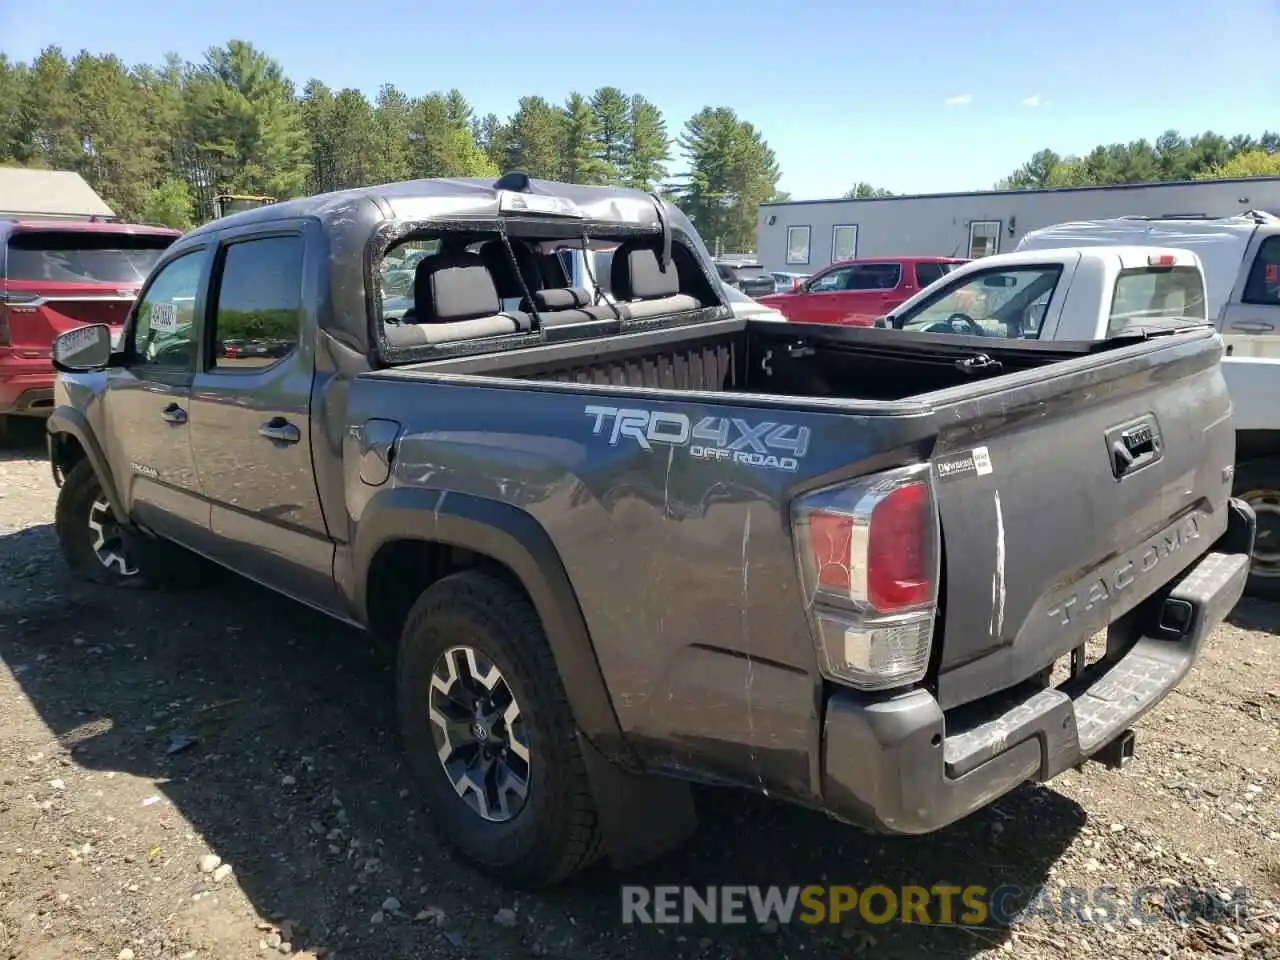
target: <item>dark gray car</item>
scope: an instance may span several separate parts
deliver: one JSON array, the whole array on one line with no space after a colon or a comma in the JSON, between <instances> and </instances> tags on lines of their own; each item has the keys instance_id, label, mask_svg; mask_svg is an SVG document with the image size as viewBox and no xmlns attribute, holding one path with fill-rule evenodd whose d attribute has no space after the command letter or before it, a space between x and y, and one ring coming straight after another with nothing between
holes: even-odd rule
<instances>
[{"instance_id":1,"label":"dark gray car","mask_svg":"<svg viewBox=\"0 0 1280 960\"><path fill-rule=\"evenodd\" d=\"M164 585L199 576L197 555L398 643L399 722L423 795L451 843L495 875L518 885L556 882L609 852L618 864L651 857L686 836L695 823L688 781L735 784L889 833L923 833L944 827L1028 780L1046 780L1090 757L1120 765L1133 747L1129 726L1174 688L1242 591L1254 530L1250 508L1229 498L1234 444L1217 334L1202 329L1081 347L1020 341L963 345L946 336L762 321L734 316L705 247L681 212L643 192L510 178L499 181L414 181L286 202L218 220L180 238L150 275L115 353L102 328L84 327L59 339L56 408L49 421L49 458L61 488L55 525L66 560L78 574L108 583ZM415 267L412 301L386 308L378 265L400 244L425 241L432 252ZM570 287L560 253L588 242L615 245L607 286ZM216 344L251 340L289 348L228 358ZM1106 658L1086 663L1085 640L1109 629ZM1072 678L1053 686L1049 672L1066 657ZM163 353L139 350L160 328L167 338Z\"/></svg>"},{"instance_id":2,"label":"dark gray car","mask_svg":"<svg viewBox=\"0 0 1280 960\"><path fill-rule=\"evenodd\" d=\"M717 272L723 282L752 298L770 295L777 292L777 282L773 275L758 264L717 261L716 266Z\"/></svg>"}]
</instances>

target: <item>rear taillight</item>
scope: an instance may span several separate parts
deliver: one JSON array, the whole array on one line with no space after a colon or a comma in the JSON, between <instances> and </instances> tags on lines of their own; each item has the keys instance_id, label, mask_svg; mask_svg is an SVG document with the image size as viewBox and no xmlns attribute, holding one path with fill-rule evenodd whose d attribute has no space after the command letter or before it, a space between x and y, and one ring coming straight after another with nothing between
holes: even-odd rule
<instances>
[{"instance_id":1,"label":"rear taillight","mask_svg":"<svg viewBox=\"0 0 1280 960\"><path fill-rule=\"evenodd\" d=\"M922 464L879 473L799 498L792 511L798 565L823 670L832 679L865 690L879 690L916 683L924 677L929 663L937 602L940 544L936 508L929 482L929 466Z\"/></svg>"},{"instance_id":2,"label":"rear taillight","mask_svg":"<svg viewBox=\"0 0 1280 960\"><path fill-rule=\"evenodd\" d=\"M12 346L12 332L10 326L9 307L27 304L34 304L41 299L39 294L0 290L0 346Z\"/></svg>"}]
</instances>

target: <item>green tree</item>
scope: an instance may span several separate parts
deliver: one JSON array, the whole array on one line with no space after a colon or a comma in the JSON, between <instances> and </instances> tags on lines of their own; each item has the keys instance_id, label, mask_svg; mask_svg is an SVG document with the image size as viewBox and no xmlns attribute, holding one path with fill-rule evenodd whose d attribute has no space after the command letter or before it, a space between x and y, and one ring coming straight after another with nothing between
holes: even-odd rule
<instances>
[{"instance_id":1,"label":"green tree","mask_svg":"<svg viewBox=\"0 0 1280 960\"><path fill-rule=\"evenodd\" d=\"M1238 153L1224 164L1197 173L1197 179L1241 178L1250 177L1271 177L1280 176L1280 153L1268 152L1264 149L1258 148Z\"/></svg>"},{"instance_id":2,"label":"green tree","mask_svg":"<svg viewBox=\"0 0 1280 960\"><path fill-rule=\"evenodd\" d=\"M625 179L630 159L630 101L618 87L606 86L598 89L591 98L590 105L596 121L598 149L597 157L602 164L604 183L620 183Z\"/></svg>"},{"instance_id":3,"label":"green tree","mask_svg":"<svg viewBox=\"0 0 1280 960\"><path fill-rule=\"evenodd\" d=\"M21 143L21 110L28 78L28 69L25 64L13 64L4 53L0 52L0 164L17 161Z\"/></svg>"},{"instance_id":4,"label":"green tree","mask_svg":"<svg viewBox=\"0 0 1280 960\"><path fill-rule=\"evenodd\" d=\"M670 157L671 140L668 135L664 117L658 107L640 95L633 95L629 104L626 182L628 186L651 191L667 176L667 163Z\"/></svg>"},{"instance_id":5,"label":"green tree","mask_svg":"<svg viewBox=\"0 0 1280 960\"><path fill-rule=\"evenodd\" d=\"M686 123L678 144L689 161L689 171L683 178L685 182L676 192L681 206L705 240L719 249L746 250L754 246L759 204L776 195L780 173L774 153L754 126L740 119L732 109L706 107Z\"/></svg>"},{"instance_id":6,"label":"green tree","mask_svg":"<svg viewBox=\"0 0 1280 960\"><path fill-rule=\"evenodd\" d=\"M843 195L843 199L861 199L887 197L895 196L892 192L882 188L876 187L869 183L865 182L859 182Z\"/></svg>"},{"instance_id":7,"label":"green tree","mask_svg":"<svg viewBox=\"0 0 1280 960\"><path fill-rule=\"evenodd\" d=\"M70 88L70 65L59 47L51 46L42 51L31 66L18 111L18 141L14 159L27 166L64 170L77 170L84 153L77 136L76 104Z\"/></svg>"},{"instance_id":8,"label":"green tree","mask_svg":"<svg viewBox=\"0 0 1280 960\"><path fill-rule=\"evenodd\" d=\"M588 101L580 94L576 92L570 94L563 108L563 121L561 125L562 142L558 148L562 166L559 176L568 183L597 184L605 182L606 170L604 163L599 159L600 147L598 136L599 125Z\"/></svg>"},{"instance_id":9,"label":"green tree","mask_svg":"<svg viewBox=\"0 0 1280 960\"><path fill-rule=\"evenodd\" d=\"M510 131L508 125L502 122L496 114L488 113L483 118L473 121L473 134L479 146L494 165L499 168L504 168L509 161Z\"/></svg>"},{"instance_id":10,"label":"green tree","mask_svg":"<svg viewBox=\"0 0 1280 960\"><path fill-rule=\"evenodd\" d=\"M435 93L423 97L414 104L410 120L409 140L412 146L413 170L415 177L488 177L497 175L497 169L476 143L470 125L470 107L456 90L444 95Z\"/></svg>"},{"instance_id":11,"label":"green tree","mask_svg":"<svg viewBox=\"0 0 1280 960\"><path fill-rule=\"evenodd\" d=\"M372 154L368 159L367 172L368 182L374 184L402 181L411 176L412 164L410 141L413 107L411 100L393 85L386 84L381 87L375 101L372 122Z\"/></svg>"},{"instance_id":12,"label":"green tree","mask_svg":"<svg viewBox=\"0 0 1280 960\"><path fill-rule=\"evenodd\" d=\"M194 83L190 83L194 126L198 145L221 157L218 188L231 192L287 198L304 194L309 180L306 133L292 83L287 79L280 64L247 42L233 39L226 47L211 47Z\"/></svg>"},{"instance_id":13,"label":"green tree","mask_svg":"<svg viewBox=\"0 0 1280 960\"><path fill-rule=\"evenodd\" d=\"M518 108L509 125L507 171L518 170L536 178L554 179L562 169L559 151L562 141L563 114L540 96L527 96L520 99Z\"/></svg>"},{"instance_id":14,"label":"green tree","mask_svg":"<svg viewBox=\"0 0 1280 960\"><path fill-rule=\"evenodd\" d=\"M1228 138L1210 131L1187 138L1175 130L1166 130L1152 142L1145 139L1097 146L1081 157L1059 157L1053 150L1043 149L997 185L997 189L1022 189L1205 179L1210 171L1224 169L1234 158L1259 150L1271 154L1280 148L1280 133L1266 132L1258 137L1242 133Z\"/></svg>"},{"instance_id":15,"label":"green tree","mask_svg":"<svg viewBox=\"0 0 1280 960\"><path fill-rule=\"evenodd\" d=\"M168 179L150 191L143 213L143 221L172 227L186 231L193 226L191 193L187 183L180 179Z\"/></svg>"},{"instance_id":16,"label":"green tree","mask_svg":"<svg viewBox=\"0 0 1280 960\"><path fill-rule=\"evenodd\" d=\"M138 111L136 83L123 62L113 55L97 56L82 51L72 62L67 83L76 111L75 134L81 147L80 156L73 168L78 170L120 217L133 220L143 214L152 187L159 179L159 160L155 147L154 134Z\"/></svg>"}]
</instances>

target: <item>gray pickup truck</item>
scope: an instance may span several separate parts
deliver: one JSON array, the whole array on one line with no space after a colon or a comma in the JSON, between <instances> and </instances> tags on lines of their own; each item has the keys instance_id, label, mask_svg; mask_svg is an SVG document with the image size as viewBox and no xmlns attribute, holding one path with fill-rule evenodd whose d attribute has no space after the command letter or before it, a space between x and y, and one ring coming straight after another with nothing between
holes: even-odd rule
<instances>
[{"instance_id":1,"label":"gray pickup truck","mask_svg":"<svg viewBox=\"0 0 1280 960\"><path fill-rule=\"evenodd\" d=\"M206 559L398 644L398 709L406 751L443 836L496 877L527 887L559 881L606 854L623 866L660 854L695 828L691 781L757 790L878 831L919 835L948 825L1027 781L1044 781L1089 759L1122 765L1134 749L1130 725L1174 688L1243 591L1256 522L1248 506L1230 498L1234 444L1218 334L1202 329L1079 346L1009 341L975 348L941 336L785 323L736 314L705 246L680 211L641 191L549 183L511 174L497 182L428 180L334 193L232 215L190 232L168 249L145 284L116 351L105 327L79 327L56 343L59 377L47 445L59 496L55 527L68 565L103 583L160 585L198 579ZM561 251L614 247L606 299L597 276L571 287ZM416 250L411 298L382 284L388 252ZM1105 630L1106 654L1090 659L1085 642Z\"/></svg>"}]
</instances>

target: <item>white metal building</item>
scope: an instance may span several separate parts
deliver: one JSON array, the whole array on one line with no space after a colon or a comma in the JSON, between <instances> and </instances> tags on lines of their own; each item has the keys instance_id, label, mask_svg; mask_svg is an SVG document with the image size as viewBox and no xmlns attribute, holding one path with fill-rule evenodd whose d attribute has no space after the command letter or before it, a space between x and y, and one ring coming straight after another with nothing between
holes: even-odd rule
<instances>
[{"instance_id":1,"label":"white metal building","mask_svg":"<svg viewBox=\"0 0 1280 960\"><path fill-rule=\"evenodd\" d=\"M1253 209L1280 214L1280 177L1251 178L1054 189L935 194L849 200L792 201L760 205L757 249L761 265L767 270L811 273L836 260L898 256L980 257L1013 250L1026 232L1062 222L1131 216L1224 218Z\"/></svg>"}]
</instances>

